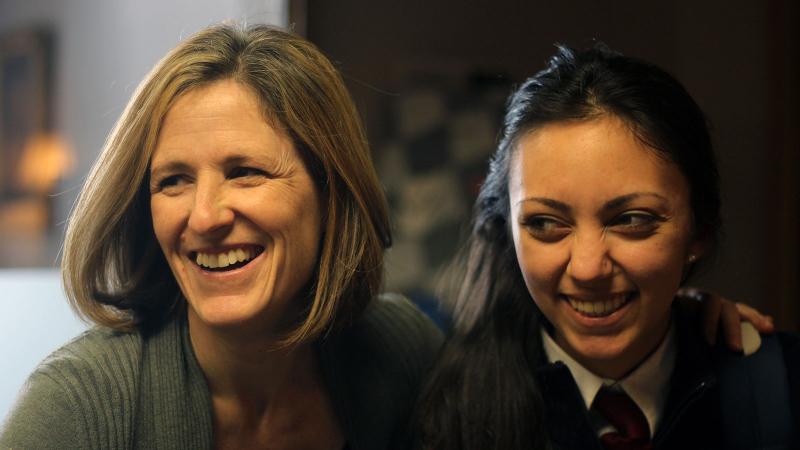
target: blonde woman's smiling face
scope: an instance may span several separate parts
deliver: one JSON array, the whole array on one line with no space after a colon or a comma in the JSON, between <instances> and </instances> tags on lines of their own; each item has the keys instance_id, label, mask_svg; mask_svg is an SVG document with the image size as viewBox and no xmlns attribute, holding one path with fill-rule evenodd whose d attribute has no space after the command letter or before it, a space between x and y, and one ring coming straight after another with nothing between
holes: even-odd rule
<instances>
[{"instance_id":1,"label":"blonde woman's smiling face","mask_svg":"<svg viewBox=\"0 0 800 450\"><path fill-rule=\"evenodd\" d=\"M601 376L620 378L642 361L662 340L670 324L670 308L691 254L699 255L703 245L693 240L689 185L679 169L638 140L624 122L610 114L586 121L562 122L546 125L522 137L517 144L509 175L510 222L517 258L528 290L539 308L553 326L556 342L586 367Z\"/></svg>"},{"instance_id":2,"label":"blonde woman's smiling face","mask_svg":"<svg viewBox=\"0 0 800 450\"><path fill-rule=\"evenodd\" d=\"M169 265L189 305L190 320L202 326L277 331L302 307L297 298L311 277L317 262L321 230L320 200L314 183L291 140L265 120L259 101L248 89L232 80L223 80L188 91L179 97L166 115L151 162L150 183L152 220L157 239Z\"/></svg>"}]
</instances>

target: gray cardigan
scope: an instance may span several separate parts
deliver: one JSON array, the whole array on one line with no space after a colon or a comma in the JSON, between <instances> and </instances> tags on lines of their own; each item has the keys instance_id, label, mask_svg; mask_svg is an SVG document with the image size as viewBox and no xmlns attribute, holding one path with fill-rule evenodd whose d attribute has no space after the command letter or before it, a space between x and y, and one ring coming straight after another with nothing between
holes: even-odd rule
<instances>
[{"instance_id":1,"label":"gray cardigan","mask_svg":"<svg viewBox=\"0 0 800 450\"><path fill-rule=\"evenodd\" d=\"M137 448L200 449L213 447L212 409L209 391L190 344L186 322L183 316L152 334L124 333L98 328L87 331L45 359L29 378L0 430L0 449L45 448L118 449ZM416 307L400 296L385 295L373 302L362 317L350 328L321 340L317 345L324 377L350 450L375 450L409 446L408 422L420 385L442 342L442 334Z\"/></svg>"}]
</instances>

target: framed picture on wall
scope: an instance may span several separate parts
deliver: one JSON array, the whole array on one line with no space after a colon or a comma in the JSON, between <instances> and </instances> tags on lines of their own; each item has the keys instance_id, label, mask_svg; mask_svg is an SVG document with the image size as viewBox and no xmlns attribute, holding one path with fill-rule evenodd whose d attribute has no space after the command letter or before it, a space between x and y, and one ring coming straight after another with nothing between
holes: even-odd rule
<instances>
[{"instance_id":1,"label":"framed picture on wall","mask_svg":"<svg viewBox=\"0 0 800 450\"><path fill-rule=\"evenodd\" d=\"M26 29L0 35L0 267L45 265L50 225L50 194L55 182L46 180L58 162L51 157L60 150L53 141L52 125L53 34L46 29Z\"/></svg>"}]
</instances>

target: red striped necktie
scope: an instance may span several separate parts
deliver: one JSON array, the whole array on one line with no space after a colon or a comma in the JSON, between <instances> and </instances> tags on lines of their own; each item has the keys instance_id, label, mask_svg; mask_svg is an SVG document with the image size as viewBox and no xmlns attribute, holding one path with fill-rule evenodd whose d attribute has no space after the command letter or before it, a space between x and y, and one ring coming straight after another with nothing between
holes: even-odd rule
<instances>
[{"instance_id":1,"label":"red striped necktie","mask_svg":"<svg viewBox=\"0 0 800 450\"><path fill-rule=\"evenodd\" d=\"M603 386L597 395L593 403L593 408L618 430L600 435L600 440L606 450L652 450L652 445L649 428L646 418L641 410L629 396L623 391L616 391Z\"/></svg>"}]
</instances>

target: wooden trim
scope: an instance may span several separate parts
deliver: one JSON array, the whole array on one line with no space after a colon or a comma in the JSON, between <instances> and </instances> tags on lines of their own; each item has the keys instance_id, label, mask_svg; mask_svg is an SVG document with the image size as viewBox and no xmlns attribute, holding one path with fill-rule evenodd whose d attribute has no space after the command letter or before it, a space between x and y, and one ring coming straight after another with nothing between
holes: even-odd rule
<instances>
[{"instance_id":1,"label":"wooden trim","mask_svg":"<svg viewBox=\"0 0 800 450\"><path fill-rule=\"evenodd\" d=\"M800 331L800 292L798 279L800 275L800 222L798 218L800 206L800 88L800 67L797 60L800 55L798 24L800 20L800 8L795 0L770 0L767 4L768 27L767 32L767 76L768 136L765 149L769 156L768 200L772 217L767 217L763 227L767 236L768 254L768 308L776 313L776 325L782 329Z\"/></svg>"}]
</instances>

